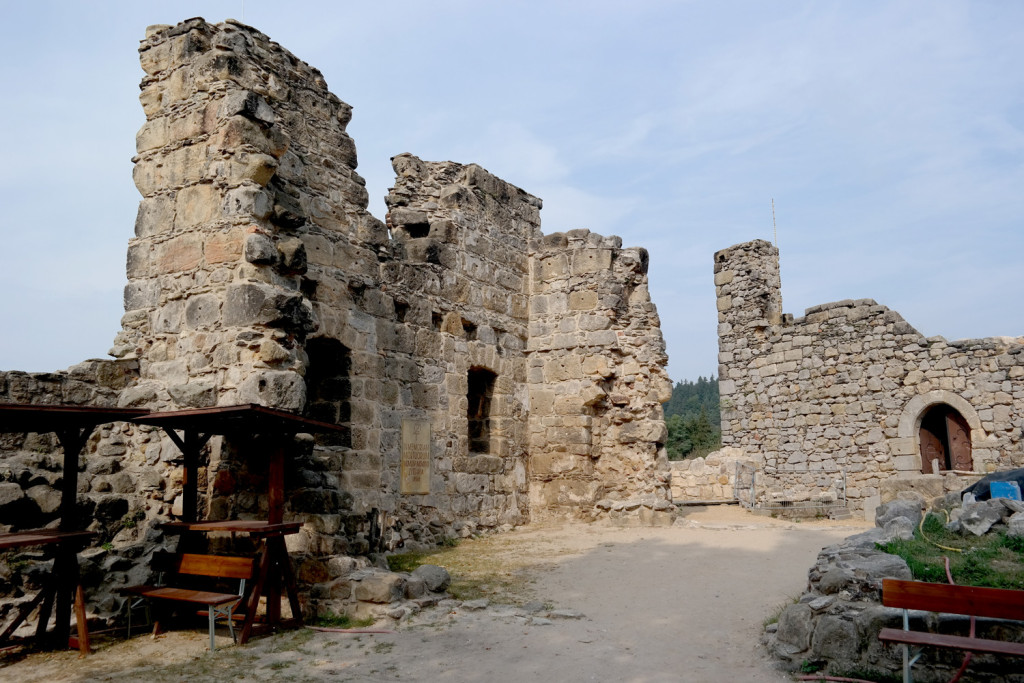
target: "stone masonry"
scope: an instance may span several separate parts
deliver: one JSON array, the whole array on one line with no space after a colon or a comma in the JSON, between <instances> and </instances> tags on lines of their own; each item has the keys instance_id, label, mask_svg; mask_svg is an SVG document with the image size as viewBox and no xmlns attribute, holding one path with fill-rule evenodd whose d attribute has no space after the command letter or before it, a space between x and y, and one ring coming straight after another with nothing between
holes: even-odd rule
<instances>
[{"instance_id":1,"label":"stone masonry","mask_svg":"<svg viewBox=\"0 0 1024 683\"><path fill-rule=\"evenodd\" d=\"M646 522L668 522L668 473L661 405L671 390L657 314L647 290L648 252L584 230L544 235L540 229L541 200L473 165L424 161L405 153L392 158L396 176L384 222L371 215L352 140L346 131L352 108L329 92L321 74L257 30L233 21L212 25L197 17L175 26L150 26L140 48L143 76L140 98L147 119L137 136L134 180L143 198L128 250L124 316L108 361L92 361L50 376L0 375L3 401L101 403L165 410L256 403L343 425L343 435L298 438L286 474L286 517L307 522L288 542L306 585L334 579L330 559L510 527L550 515L588 519L629 514ZM180 452L159 430L117 424L93 435L83 456L82 501L117 499L115 519L91 522L110 549L102 575L116 584L164 538L154 524L180 514ZM217 436L206 447L199 477L201 515L210 519L259 518L267 512L265 473ZM42 510L53 484L44 437L5 437L1 479ZM403 427L426 423L428 471L420 489L403 493ZM6 515L0 504L0 524L13 528L48 522L48 517ZM114 613L117 601L110 597L99 612Z\"/></svg>"},{"instance_id":2,"label":"stone masonry","mask_svg":"<svg viewBox=\"0 0 1024 683\"><path fill-rule=\"evenodd\" d=\"M869 299L839 301L812 307L800 319L782 312L778 249L761 239L718 251L713 258L717 298L723 446L738 448L761 462L763 477L794 500L811 495L826 473L846 472L849 507L872 514L879 502L892 499L899 488L915 488L931 495L962 488L974 478L952 472L984 472L1024 465L1021 437L1024 415L1024 338L997 338L948 341L940 337L925 338L897 313ZM922 459L922 446L935 410L962 424L964 461L934 473Z\"/></svg>"}]
</instances>

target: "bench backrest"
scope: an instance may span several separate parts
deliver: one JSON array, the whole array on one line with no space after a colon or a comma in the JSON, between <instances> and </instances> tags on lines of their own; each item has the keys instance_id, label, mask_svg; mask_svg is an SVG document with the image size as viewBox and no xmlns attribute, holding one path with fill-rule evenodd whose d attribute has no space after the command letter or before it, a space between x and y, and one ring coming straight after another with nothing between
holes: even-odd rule
<instances>
[{"instance_id":1,"label":"bench backrest","mask_svg":"<svg viewBox=\"0 0 1024 683\"><path fill-rule=\"evenodd\" d=\"M934 612L959 614L1002 619L1024 620L1024 590L1014 590L952 585L890 579L883 579L883 602L884 606Z\"/></svg>"},{"instance_id":2,"label":"bench backrest","mask_svg":"<svg viewBox=\"0 0 1024 683\"><path fill-rule=\"evenodd\" d=\"M251 579L254 572L255 560L250 558L230 556L163 552L157 551L153 556L153 567L158 571L189 575L239 579Z\"/></svg>"}]
</instances>

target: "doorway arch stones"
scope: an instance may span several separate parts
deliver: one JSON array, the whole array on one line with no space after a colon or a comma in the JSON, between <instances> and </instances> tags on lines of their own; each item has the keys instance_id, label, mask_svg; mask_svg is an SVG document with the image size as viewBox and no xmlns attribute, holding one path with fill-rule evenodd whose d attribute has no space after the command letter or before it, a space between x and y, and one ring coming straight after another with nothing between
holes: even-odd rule
<instances>
[{"instance_id":1,"label":"doorway arch stones","mask_svg":"<svg viewBox=\"0 0 1024 683\"><path fill-rule=\"evenodd\" d=\"M899 472L920 472L921 464L919 434L922 419L927 410L935 405L944 404L956 410L966 420L971 431L971 439L972 453L982 449L986 437L977 412L969 402L956 393L944 390L935 390L914 397L908 401L900 415L896 438L889 441L895 467ZM975 470L979 469L980 463L975 459Z\"/></svg>"}]
</instances>

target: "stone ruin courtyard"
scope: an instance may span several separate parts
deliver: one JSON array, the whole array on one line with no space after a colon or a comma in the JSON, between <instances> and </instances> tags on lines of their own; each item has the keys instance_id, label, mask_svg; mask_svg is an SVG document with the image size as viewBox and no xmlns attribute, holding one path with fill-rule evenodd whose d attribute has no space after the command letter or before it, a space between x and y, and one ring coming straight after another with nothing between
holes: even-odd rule
<instances>
[{"instance_id":1,"label":"stone ruin courtyard","mask_svg":"<svg viewBox=\"0 0 1024 683\"><path fill-rule=\"evenodd\" d=\"M218 630L218 652L207 652L205 634L195 629L173 631L155 640L146 632L125 643L123 628L91 657L80 660L75 652L36 654L0 668L0 677L23 682L137 680L176 682L184 680L395 681L635 681L639 683L724 681L779 682L791 680L759 643L767 620L806 589L806 574L820 548L866 528L864 523L813 521L795 523L750 514L731 506L690 507L671 528L625 528L606 524L530 526L462 544L455 552L520 568L511 587L500 576L482 589L494 591L486 599L466 602L447 600L398 621L385 618L364 630L394 630L390 633L371 634L318 632L306 629L255 639L243 647L232 647L226 629Z\"/></svg>"},{"instance_id":2,"label":"stone ruin courtyard","mask_svg":"<svg viewBox=\"0 0 1024 683\"><path fill-rule=\"evenodd\" d=\"M134 178L142 199L127 258L124 316L108 360L90 360L54 373L0 372L0 402L174 411L254 404L329 423L337 433L293 439L281 498L268 492L266 463L246 453L246 439L217 435L201 448L201 463L189 480L199 499L183 498L183 458L174 436L141 422L102 423L83 446L80 485L69 487L77 525L99 536L82 554L90 627L121 635L124 603L114 588L149 581L148 558L171 542L162 525L170 520L265 521L273 507L302 529L287 538L307 624L332 614L375 617L374 634L300 629L233 646L224 631L218 635L223 651L209 653L200 631L97 640L97 654L81 660L67 652L11 657L0 678L35 680L474 680L790 681L760 644L766 621L800 596L819 551L873 523L875 510L910 490L930 499L959 489L985 472L1024 465L1024 338L926 339L897 313L867 298L821 304L800 317L783 313L778 249L760 239L721 250L714 257L724 448L704 458L668 465L662 406L672 392L659 318L647 288L648 252L585 229L542 233L540 199L476 166L396 154L385 219L373 217L348 132L352 108L329 91L320 73L251 26L191 19L175 26L151 26L140 48L144 125L138 133ZM0 435L0 532L58 524L62 461L54 437L22 433ZM465 561L517 568L512 581L497 574L481 600L398 592L388 600L367 597L371 582L410 585L379 566L385 553L435 547L457 539ZM743 490L750 506L826 508L834 520L781 521L729 506L677 507L679 501L729 502ZM31 583L2 563L0 616L8 617Z\"/></svg>"}]
</instances>

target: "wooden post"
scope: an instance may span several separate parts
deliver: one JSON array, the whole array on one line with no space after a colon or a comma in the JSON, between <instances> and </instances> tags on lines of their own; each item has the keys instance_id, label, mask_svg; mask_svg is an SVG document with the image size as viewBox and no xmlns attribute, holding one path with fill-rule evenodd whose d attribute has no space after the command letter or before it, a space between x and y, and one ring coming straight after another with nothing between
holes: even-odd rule
<instances>
[{"instance_id":1,"label":"wooden post","mask_svg":"<svg viewBox=\"0 0 1024 683\"><path fill-rule=\"evenodd\" d=\"M273 524L279 524L283 522L284 497L284 474L285 440L281 439L274 439L270 456L268 476L268 523Z\"/></svg>"},{"instance_id":2,"label":"wooden post","mask_svg":"<svg viewBox=\"0 0 1024 683\"><path fill-rule=\"evenodd\" d=\"M186 431L183 438L172 428L164 427L164 431L180 450L184 459L182 486L182 494L183 500L182 513L183 521L194 522L198 520L198 466L200 454L203 447L213 434L203 434L198 432Z\"/></svg>"},{"instance_id":3,"label":"wooden post","mask_svg":"<svg viewBox=\"0 0 1024 683\"><path fill-rule=\"evenodd\" d=\"M76 427L56 432L63 451L63 473L60 508L60 518L59 527L61 531L72 531L76 530L78 519L76 514L78 470L79 455L91 429L86 429Z\"/></svg>"}]
</instances>

